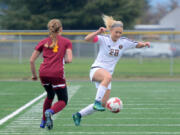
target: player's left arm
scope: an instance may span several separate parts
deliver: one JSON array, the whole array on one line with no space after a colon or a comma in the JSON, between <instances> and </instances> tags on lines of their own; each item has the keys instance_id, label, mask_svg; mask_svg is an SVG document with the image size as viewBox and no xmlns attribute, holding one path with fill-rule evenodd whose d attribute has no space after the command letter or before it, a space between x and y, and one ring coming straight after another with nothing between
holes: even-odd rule
<instances>
[{"instance_id":1,"label":"player's left arm","mask_svg":"<svg viewBox=\"0 0 180 135\"><path fill-rule=\"evenodd\" d=\"M68 64L66 63L71 63L72 61L72 50L73 49L70 48L66 49L65 58L65 63Z\"/></svg>"},{"instance_id":2,"label":"player's left arm","mask_svg":"<svg viewBox=\"0 0 180 135\"><path fill-rule=\"evenodd\" d=\"M34 49L34 53L33 51L31 58L30 59L30 66L32 74L32 80L37 80L37 75L35 66L35 62L38 57L39 57L40 53L39 51L35 50Z\"/></svg>"},{"instance_id":3,"label":"player's left arm","mask_svg":"<svg viewBox=\"0 0 180 135\"><path fill-rule=\"evenodd\" d=\"M137 43L136 48L137 48L147 47L145 46L150 47L150 42L138 42L138 45Z\"/></svg>"}]
</instances>

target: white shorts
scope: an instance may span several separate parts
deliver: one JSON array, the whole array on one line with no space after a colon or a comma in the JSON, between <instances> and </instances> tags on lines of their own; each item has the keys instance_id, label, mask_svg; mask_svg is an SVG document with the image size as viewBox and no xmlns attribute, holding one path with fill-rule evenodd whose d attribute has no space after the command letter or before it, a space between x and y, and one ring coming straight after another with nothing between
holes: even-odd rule
<instances>
[{"instance_id":1,"label":"white shorts","mask_svg":"<svg viewBox=\"0 0 180 135\"><path fill-rule=\"evenodd\" d=\"M92 80L95 72L99 69L102 69L100 68L96 67L98 68L92 68L90 71L89 76L91 81L95 83L96 88L98 88L100 84L100 82L94 81ZM111 81L108 86L108 89L111 90Z\"/></svg>"}]
</instances>

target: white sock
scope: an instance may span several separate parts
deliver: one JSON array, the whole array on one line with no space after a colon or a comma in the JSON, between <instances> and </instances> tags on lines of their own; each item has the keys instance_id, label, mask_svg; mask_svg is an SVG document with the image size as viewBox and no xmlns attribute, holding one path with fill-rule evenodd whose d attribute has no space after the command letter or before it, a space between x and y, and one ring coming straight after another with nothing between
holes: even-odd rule
<instances>
[{"instance_id":1,"label":"white sock","mask_svg":"<svg viewBox=\"0 0 180 135\"><path fill-rule=\"evenodd\" d=\"M94 104L92 104L88 105L88 106L84 108L80 111L78 112L80 113L82 117L88 115L89 115L95 112L96 110L93 109Z\"/></svg>"},{"instance_id":2,"label":"white sock","mask_svg":"<svg viewBox=\"0 0 180 135\"><path fill-rule=\"evenodd\" d=\"M97 101L101 101L104 96L105 93L107 89L105 86L99 85L96 95L95 101L96 100Z\"/></svg>"}]
</instances>

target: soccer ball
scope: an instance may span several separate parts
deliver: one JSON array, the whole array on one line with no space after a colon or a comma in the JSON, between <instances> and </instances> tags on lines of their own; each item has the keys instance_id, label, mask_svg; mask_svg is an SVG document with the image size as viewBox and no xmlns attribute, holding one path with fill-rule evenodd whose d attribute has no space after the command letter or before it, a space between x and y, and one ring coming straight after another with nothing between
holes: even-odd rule
<instances>
[{"instance_id":1,"label":"soccer ball","mask_svg":"<svg viewBox=\"0 0 180 135\"><path fill-rule=\"evenodd\" d=\"M113 113L117 113L121 111L123 107L123 102L119 99L121 98L116 97L112 97L107 101L106 106L106 108L112 112Z\"/></svg>"}]
</instances>

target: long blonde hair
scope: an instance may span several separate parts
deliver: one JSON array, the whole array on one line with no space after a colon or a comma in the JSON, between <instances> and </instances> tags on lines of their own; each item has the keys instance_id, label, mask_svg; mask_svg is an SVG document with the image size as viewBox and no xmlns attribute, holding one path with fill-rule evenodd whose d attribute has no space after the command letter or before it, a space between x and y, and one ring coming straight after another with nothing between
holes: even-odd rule
<instances>
[{"instance_id":1,"label":"long blonde hair","mask_svg":"<svg viewBox=\"0 0 180 135\"><path fill-rule=\"evenodd\" d=\"M105 25L108 31L109 30L110 30L114 27L122 27L123 29L123 23L120 21L118 21L114 20L112 16L102 15L103 20Z\"/></svg>"},{"instance_id":2,"label":"long blonde hair","mask_svg":"<svg viewBox=\"0 0 180 135\"><path fill-rule=\"evenodd\" d=\"M49 21L47 26L49 31L49 35L52 41L52 44L50 45L49 46L47 42L45 45L45 47L50 48L54 48L57 42L57 37L56 39L57 35L58 33L59 35L59 31L62 26L62 24L60 20L58 19L53 19Z\"/></svg>"}]
</instances>

